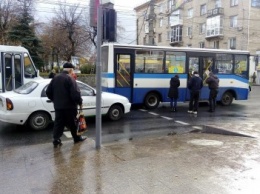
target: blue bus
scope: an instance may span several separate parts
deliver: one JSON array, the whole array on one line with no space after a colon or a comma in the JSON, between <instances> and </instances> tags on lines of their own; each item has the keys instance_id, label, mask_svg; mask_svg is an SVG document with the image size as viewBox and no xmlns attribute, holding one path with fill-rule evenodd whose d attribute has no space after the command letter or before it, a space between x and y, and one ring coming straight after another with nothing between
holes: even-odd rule
<instances>
[{"instance_id":1,"label":"blue bus","mask_svg":"<svg viewBox=\"0 0 260 194\"><path fill-rule=\"evenodd\" d=\"M102 90L122 95L128 98L132 104L144 104L147 109L153 109L157 107L160 102L169 102L168 93L170 78L178 73L180 79L179 96L178 102L184 102L190 100L189 92L187 85L193 71L198 71L203 80L203 87L201 91L200 100L208 100L209 92L208 86L205 82L210 70L219 77L219 92L216 100L220 102L224 105L230 105L234 99L239 100L247 100L249 92L249 66L250 54L248 51L215 49L197 48L149 46L145 45L127 45L111 43L102 44Z\"/></svg>"}]
</instances>

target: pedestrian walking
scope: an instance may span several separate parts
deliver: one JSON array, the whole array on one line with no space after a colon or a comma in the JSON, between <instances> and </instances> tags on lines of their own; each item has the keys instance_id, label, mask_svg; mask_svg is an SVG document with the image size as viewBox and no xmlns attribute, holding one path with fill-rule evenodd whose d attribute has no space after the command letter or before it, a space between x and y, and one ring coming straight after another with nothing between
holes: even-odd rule
<instances>
[{"instance_id":1,"label":"pedestrian walking","mask_svg":"<svg viewBox=\"0 0 260 194\"><path fill-rule=\"evenodd\" d=\"M179 77L180 76L176 75L175 76L171 78L170 83L170 87L168 92L168 96L170 99L170 107L172 112L176 112L177 110L177 102L179 95L178 87L180 86L180 82Z\"/></svg>"},{"instance_id":2,"label":"pedestrian walking","mask_svg":"<svg viewBox=\"0 0 260 194\"><path fill-rule=\"evenodd\" d=\"M47 96L54 104L55 114L55 118L53 132L53 144L55 148L62 145L60 137L63 135L64 127L67 127L70 131L75 143L77 143L85 140L87 138L77 135L77 119L76 117L78 112L77 111L78 106L82 107L82 100L80 91L75 80L71 76L74 66L70 63L65 63L63 66L63 71L52 79L46 91Z\"/></svg>"},{"instance_id":3,"label":"pedestrian walking","mask_svg":"<svg viewBox=\"0 0 260 194\"><path fill-rule=\"evenodd\" d=\"M200 91L203 86L203 82L201 77L199 75L197 71L194 71L193 75L190 79L188 83L188 88L190 91L190 98L188 114L189 113L197 114L198 110L198 106L200 94Z\"/></svg>"},{"instance_id":4,"label":"pedestrian walking","mask_svg":"<svg viewBox=\"0 0 260 194\"><path fill-rule=\"evenodd\" d=\"M252 76L252 78L253 80L252 79L253 83L256 83L256 73L254 72Z\"/></svg>"},{"instance_id":5,"label":"pedestrian walking","mask_svg":"<svg viewBox=\"0 0 260 194\"><path fill-rule=\"evenodd\" d=\"M209 76L206 80L206 82L208 85L210 91L209 96L209 108L208 112L213 112L215 111L216 103L216 99L218 92L219 85L219 81L218 77L211 72L210 71Z\"/></svg>"}]
</instances>

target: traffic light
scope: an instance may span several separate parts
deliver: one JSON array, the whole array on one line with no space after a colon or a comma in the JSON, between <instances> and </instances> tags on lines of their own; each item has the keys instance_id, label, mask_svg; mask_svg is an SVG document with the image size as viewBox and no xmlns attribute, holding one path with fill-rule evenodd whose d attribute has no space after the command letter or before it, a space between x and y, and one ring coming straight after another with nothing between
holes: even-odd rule
<instances>
[{"instance_id":1,"label":"traffic light","mask_svg":"<svg viewBox=\"0 0 260 194\"><path fill-rule=\"evenodd\" d=\"M114 9L110 9L107 8L103 9L103 41L112 42L116 42L117 32L117 15L115 10Z\"/></svg>"}]
</instances>

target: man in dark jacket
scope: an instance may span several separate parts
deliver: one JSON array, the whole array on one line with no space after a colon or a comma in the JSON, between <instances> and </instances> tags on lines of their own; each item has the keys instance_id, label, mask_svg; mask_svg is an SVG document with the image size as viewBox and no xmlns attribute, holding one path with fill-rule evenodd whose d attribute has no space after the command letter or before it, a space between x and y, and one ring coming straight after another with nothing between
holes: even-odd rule
<instances>
[{"instance_id":1,"label":"man in dark jacket","mask_svg":"<svg viewBox=\"0 0 260 194\"><path fill-rule=\"evenodd\" d=\"M180 82L179 77L180 76L176 75L175 76L171 78L170 83L170 87L168 92L168 96L170 99L170 103L171 111L175 112L177 111L176 107L177 109L177 104L178 94L179 96L178 91L178 87L180 86Z\"/></svg>"},{"instance_id":2,"label":"man in dark jacket","mask_svg":"<svg viewBox=\"0 0 260 194\"><path fill-rule=\"evenodd\" d=\"M188 84L188 88L190 91L190 98L188 114L189 113L197 114L198 108L199 99L200 95L200 91L203 86L203 82L199 75L197 71L194 71L193 75L190 79Z\"/></svg>"},{"instance_id":3,"label":"man in dark jacket","mask_svg":"<svg viewBox=\"0 0 260 194\"><path fill-rule=\"evenodd\" d=\"M211 72L210 71L209 76L206 80L206 84L207 83L210 90L209 97L209 106L210 108L208 112L214 112L215 110L216 103L216 99L218 92L219 85L219 81L218 77Z\"/></svg>"},{"instance_id":4,"label":"man in dark jacket","mask_svg":"<svg viewBox=\"0 0 260 194\"><path fill-rule=\"evenodd\" d=\"M63 135L64 127L66 127L70 129L73 138L75 143L80 142L85 140L86 138L77 135L77 118L76 120L78 106L82 106L82 100L80 91L75 80L69 75L73 73L74 66L70 63L65 63L63 66L63 71L52 79L46 91L47 96L54 104L55 113L55 117L53 133L53 143L55 147L62 145L60 137Z\"/></svg>"}]
</instances>

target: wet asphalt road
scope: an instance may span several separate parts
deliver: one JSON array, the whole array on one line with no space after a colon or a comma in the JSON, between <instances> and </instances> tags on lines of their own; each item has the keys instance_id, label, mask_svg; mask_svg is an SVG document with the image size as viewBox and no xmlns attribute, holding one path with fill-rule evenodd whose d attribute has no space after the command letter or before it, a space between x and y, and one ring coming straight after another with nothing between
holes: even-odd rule
<instances>
[{"instance_id":1,"label":"wet asphalt road","mask_svg":"<svg viewBox=\"0 0 260 194\"><path fill-rule=\"evenodd\" d=\"M248 101L236 101L234 100L232 105L228 107L224 107L219 104L215 113L208 113L208 103L201 103L198 111L198 115L189 114L187 113L188 103L179 103L178 112L174 113L169 111L169 104L162 104L158 109L152 110L146 110L141 107L134 107L132 111L119 121L113 122L103 118L102 127L102 143L126 140L131 140L135 138L146 136L171 135L176 134L183 134L191 132L198 133L208 133L237 136L259 137L260 121L259 122L260 110L260 86L253 86ZM0 121L0 148L10 147L24 145L33 145L51 142L52 132L52 123L45 131L33 131L25 126L19 126L2 123ZM95 118L88 118L87 120L89 131L87 134L89 138L95 139ZM62 141L72 141L69 132L65 132Z\"/></svg>"}]
</instances>

